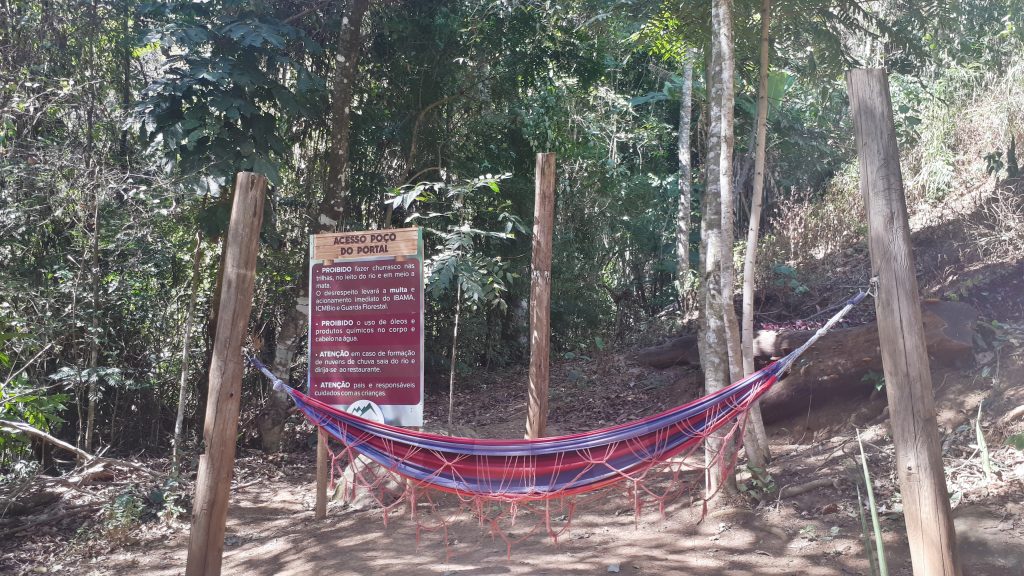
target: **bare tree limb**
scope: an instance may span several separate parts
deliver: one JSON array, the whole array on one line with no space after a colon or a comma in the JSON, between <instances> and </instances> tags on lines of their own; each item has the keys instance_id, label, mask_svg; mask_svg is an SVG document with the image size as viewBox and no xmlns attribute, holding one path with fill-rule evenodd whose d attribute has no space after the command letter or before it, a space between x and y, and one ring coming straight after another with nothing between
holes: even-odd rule
<instances>
[{"instance_id":1,"label":"bare tree limb","mask_svg":"<svg viewBox=\"0 0 1024 576\"><path fill-rule=\"evenodd\" d=\"M160 474L142 466L134 463L118 459L94 455L55 437L24 422L5 420L0 420L0 428L15 432L20 432L32 437L42 440L66 451L75 454L84 465L94 462L108 463L114 465L132 469L146 474L152 477L160 478Z\"/></svg>"},{"instance_id":2,"label":"bare tree limb","mask_svg":"<svg viewBox=\"0 0 1024 576\"><path fill-rule=\"evenodd\" d=\"M9 384L19 375L31 365L43 354L52 347L52 343L49 343L19 369L11 374L3 383L2 387L5 387Z\"/></svg>"}]
</instances>

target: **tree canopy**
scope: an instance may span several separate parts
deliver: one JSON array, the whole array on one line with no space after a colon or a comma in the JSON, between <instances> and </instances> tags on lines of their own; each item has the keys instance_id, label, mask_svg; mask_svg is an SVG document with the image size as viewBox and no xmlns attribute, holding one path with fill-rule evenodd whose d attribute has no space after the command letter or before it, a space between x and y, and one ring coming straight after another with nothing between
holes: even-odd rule
<instances>
[{"instance_id":1,"label":"tree canopy","mask_svg":"<svg viewBox=\"0 0 1024 576\"><path fill-rule=\"evenodd\" d=\"M373 0L359 23L359 58L350 78L334 72L349 57L340 32L357 2L57 0L0 5L0 305L0 417L22 420L70 439L123 451L170 445L184 331L192 332L186 417L189 441L197 440L214 319L220 242L226 227L233 174L244 169L266 174L272 184L265 213L250 345L272 356L282 326L303 289L309 233L322 229L321 205L338 193L329 176L334 169L348 175L337 229L424 225L429 263L427 330L428 382L441 383L447 373L454 312L461 298L459 372L487 371L521 363L528 352L526 317L534 154L546 150L558 155L552 302L553 344L558 354L584 354L611 344L636 345L649 330L685 321L675 273L679 157L676 152L683 59L693 64L691 158L695 222L706 183L711 12L708 3L611 0ZM966 102L1020 64L1024 12L1015 0L979 3L780 0L772 18L763 252L756 277L788 298L808 288L794 271L804 249L782 215L786 206L830 203L829 191L847 185L855 158L842 72L853 65L885 66L892 70L897 123L920 201L938 203L955 185L948 119L935 103ZM761 2L736 0L732 13L735 48L735 228L745 232L753 177ZM28 450L20 436L0 434L0 465L9 466ZM352 81L344 126L330 123L342 80ZM255 411L269 391L255 378L245 386L245 404ZM348 131L345 157L330 153L339 129ZM1007 134L994 169L1012 167ZM305 369L302 350L290 367L298 380ZM193 293L199 322L185 321ZM692 229L695 264L700 228ZM193 283L194 255L201 266Z\"/></svg>"}]
</instances>

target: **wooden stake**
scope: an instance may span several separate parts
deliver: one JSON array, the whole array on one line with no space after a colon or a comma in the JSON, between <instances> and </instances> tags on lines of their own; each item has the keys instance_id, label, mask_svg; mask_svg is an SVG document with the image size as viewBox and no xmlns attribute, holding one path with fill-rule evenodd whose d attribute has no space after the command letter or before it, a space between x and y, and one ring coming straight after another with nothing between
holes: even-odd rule
<instances>
[{"instance_id":1,"label":"wooden stake","mask_svg":"<svg viewBox=\"0 0 1024 576\"><path fill-rule=\"evenodd\" d=\"M316 458L316 474L315 519L320 520L326 518L327 512L327 494L330 460L328 452L328 440L323 430L318 430L318 436Z\"/></svg>"},{"instance_id":2,"label":"wooden stake","mask_svg":"<svg viewBox=\"0 0 1024 576\"><path fill-rule=\"evenodd\" d=\"M872 269L877 278L876 313L897 466L914 574L922 576L959 576L961 572L938 435L931 378L922 325L918 287L911 248L909 227L887 75L884 69L855 69L846 73L861 174L861 189L867 211Z\"/></svg>"},{"instance_id":3,"label":"wooden stake","mask_svg":"<svg viewBox=\"0 0 1024 576\"><path fill-rule=\"evenodd\" d=\"M548 404L550 326L550 303L552 240L555 182L555 153L538 153L536 160L535 207L533 234L530 319L531 360L529 374L527 438L535 439L544 436L547 420Z\"/></svg>"},{"instance_id":4,"label":"wooden stake","mask_svg":"<svg viewBox=\"0 0 1024 576\"><path fill-rule=\"evenodd\" d=\"M218 320L210 372L204 434L205 452L200 458L186 570L186 576L215 576L220 575L229 495L234 463L243 368L241 349L247 330L252 301L256 263L267 182L265 176L241 171L236 177L235 191L223 262L223 291L219 305Z\"/></svg>"}]
</instances>

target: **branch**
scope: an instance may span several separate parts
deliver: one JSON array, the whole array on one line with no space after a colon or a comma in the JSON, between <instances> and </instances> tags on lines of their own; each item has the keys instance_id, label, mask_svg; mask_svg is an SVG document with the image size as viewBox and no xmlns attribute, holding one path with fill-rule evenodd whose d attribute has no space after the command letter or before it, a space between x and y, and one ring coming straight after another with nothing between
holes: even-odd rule
<instances>
[{"instance_id":1,"label":"branch","mask_svg":"<svg viewBox=\"0 0 1024 576\"><path fill-rule=\"evenodd\" d=\"M122 460L94 455L55 437L24 422L4 420L0 420L0 428L15 432L20 432L32 437L39 439L71 453L75 454L84 465L94 462L106 463L132 469L159 479L159 474L140 465Z\"/></svg>"},{"instance_id":2,"label":"branch","mask_svg":"<svg viewBox=\"0 0 1024 576\"><path fill-rule=\"evenodd\" d=\"M323 4L319 3L308 8L283 20L282 23L288 25L295 21L300 19L309 14L317 10L323 6Z\"/></svg>"},{"instance_id":3,"label":"branch","mask_svg":"<svg viewBox=\"0 0 1024 576\"><path fill-rule=\"evenodd\" d=\"M8 377L0 388L5 387L9 384L32 364L44 353L53 346L50 342L19 369Z\"/></svg>"},{"instance_id":4,"label":"branch","mask_svg":"<svg viewBox=\"0 0 1024 576\"><path fill-rule=\"evenodd\" d=\"M443 168L440 166L431 166L423 169L408 178L402 186L405 186L411 184L415 181L421 176L431 171L436 171L440 172Z\"/></svg>"},{"instance_id":5,"label":"branch","mask_svg":"<svg viewBox=\"0 0 1024 576\"><path fill-rule=\"evenodd\" d=\"M410 150L408 156L408 165L412 166L415 160L415 156L418 146L418 133L421 125L430 111L455 99L463 96L467 94L472 87L481 85L496 76L495 74L490 74L470 82L455 92L429 104L420 111L413 126L411 137Z\"/></svg>"}]
</instances>

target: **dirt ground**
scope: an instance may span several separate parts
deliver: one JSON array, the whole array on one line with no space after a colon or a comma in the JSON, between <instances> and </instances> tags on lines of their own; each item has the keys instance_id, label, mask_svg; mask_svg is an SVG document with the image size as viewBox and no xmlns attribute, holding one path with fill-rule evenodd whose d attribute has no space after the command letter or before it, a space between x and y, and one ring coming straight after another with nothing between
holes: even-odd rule
<instances>
[{"instance_id":1,"label":"dirt ground","mask_svg":"<svg viewBox=\"0 0 1024 576\"><path fill-rule=\"evenodd\" d=\"M755 512L737 506L711 514L699 524L696 510L673 509L664 520L655 515L636 524L631 513L617 514L611 509L591 511L576 518L570 536L557 545L539 536L514 547L509 558L505 545L471 523L452 531L452 559L445 561L445 545L429 534L417 546L414 526L394 518L386 529L377 513L333 510L326 521L311 520L309 476L305 474L294 481L270 481L238 492L232 502L224 560L224 574L279 575L327 574L338 575L382 575L597 574L618 571L624 574L706 574L710 575L797 574L822 575L868 574L854 512L842 504L835 513L821 515L800 510L807 502L783 502ZM985 505L972 505L957 509L957 524L967 575L1024 575L1024 531L1018 506L1014 513ZM85 574L146 574L171 576L183 573L187 528L183 525L161 541L152 541L96 558L78 568ZM893 575L910 574L906 543L892 519L885 539ZM846 500L830 489L814 499Z\"/></svg>"},{"instance_id":2,"label":"dirt ground","mask_svg":"<svg viewBox=\"0 0 1024 576\"><path fill-rule=\"evenodd\" d=\"M556 543L538 533L508 548L469 518L452 526L446 544L441 533L416 534L416 524L401 513L384 522L379 510L355 510L334 502L325 521L314 521L311 449L267 459L243 451L230 506L223 574L236 575L341 575L654 574L696 574L729 576L799 574L822 576L868 574L854 488L855 425L862 426L882 513L885 544L891 575L911 575L908 547L901 517L882 397L855 412L877 414L872 423L853 422L851 407L840 407L771 429L775 459L770 470L778 487L794 486L820 478L832 478L836 484L789 498L772 497L760 504L741 496L701 516L701 508L681 499L668 506L665 516L649 509L637 520L629 499L614 490L578 511L567 534ZM1024 403L1023 341L983 359L994 371L982 379L985 368L935 374L939 418L965 575L992 576L1024 575L1024 458L1001 441L1009 432L1020 432L1021 423L1005 420L1005 412ZM53 573L98 575L141 574L168 576L183 574L188 536L186 520L152 521L117 541L73 532L74 525L12 543L21 551L0 555L0 571L15 574ZM684 367L649 375L666 394L651 394L639 385L602 387L582 409L568 410L578 383L599 372L618 375L626 382L641 376L624 359L610 358L587 369L585 360L557 365L554 414L576 414L582 420L553 418L556 434L599 420L608 406L625 406L644 413L692 392L693 375ZM512 437L520 433L526 410L522 399L469 390L459 403L471 412L453 432ZM982 412L996 477L984 482L972 420L982 399L991 404ZM649 399L635 406L623 401L632 394ZM624 370L608 370L613 362L622 362ZM432 413L431 422L443 421L443 413ZM526 516L521 525L530 526L534 520ZM614 413L608 419L634 416Z\"/></svg>"},{"instance_id":3,"label":"dirt ground","mask_svg":"<svg viewBox=\"0 0 1024 576\"><path fill-rule=\"evenodd\" d=\"M400 512L385 523L379 509L356 510L333 502L326 521L313 520L313 430L304 423L290 430L290 451L272 458L242 450L230 504L223 573L229 575L315 575L682 574L733 576L799 574L822 576L870 574L863 546L855 485L859 465L856 435L861 430L879 502L890 575L911 575L884 392L855 403L817 399L806 415L771 427L773 490L826 479L830 485L790 497L734 498L702 516L702 509L682 497L667 507L665 515L649 510L638 519L627 496L611 491L577 510L570 530L555 543L538 533L511 548L469 518L453 525L446 539L438 532L417 535L416 524ZM933 370L940 436L965 576L1024 576L1024 452L1008 444L1024 437L1024 262L996 270L982 270L998 281L952 284L922 283L929 293L972 303L993 328L976 350L976 365L966 370ZM66 518L0 539L0 574L183 575L188 537L187 519L160 520L150 515L128 529L112 530L105 523L110 507L78 515L74 505L62 504ZM552 364L550 435L588 430L656 412L700 395L700 379L693 369L679 366L661 370L639 367L623 352L560 359ZM454 427L446 427L448 398L437 391L428 396L426 429L464 436L521 438L525 417L526 372L510 371L459 384ZM977 431L978 413L991 464L986 475ZM114 477L111 489L129 489L137 479ZM526 514L520 532L538 521ZM166 460L150 462L154 470L166 466Z\"/></svg>"}]
</instances>

